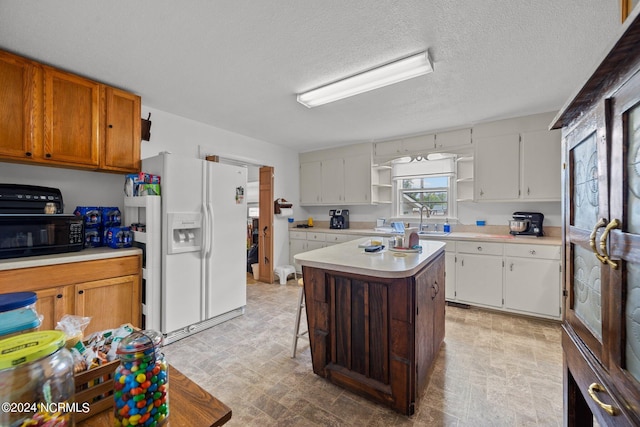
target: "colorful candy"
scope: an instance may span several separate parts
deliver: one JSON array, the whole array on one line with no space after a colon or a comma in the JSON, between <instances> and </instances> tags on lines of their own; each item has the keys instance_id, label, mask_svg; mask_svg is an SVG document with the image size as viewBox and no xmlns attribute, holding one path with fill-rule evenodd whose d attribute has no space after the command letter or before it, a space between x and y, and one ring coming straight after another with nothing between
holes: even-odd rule
<instances>
[{"instance_id":1,"label":"colorful candy","mask_svg":"<svg viewBox=\"0 0 640 427\"><path fill-rule=\"evenodd\" d=\"M114 398L115 406L114 413L116 426L158 426L163 424L169 413L168 400L168 385L167 364L160 350L162 335L155 331L137 332L122 340L118 348L120 363L115 372L114 391Z\"/></svg>"}]
</instances>

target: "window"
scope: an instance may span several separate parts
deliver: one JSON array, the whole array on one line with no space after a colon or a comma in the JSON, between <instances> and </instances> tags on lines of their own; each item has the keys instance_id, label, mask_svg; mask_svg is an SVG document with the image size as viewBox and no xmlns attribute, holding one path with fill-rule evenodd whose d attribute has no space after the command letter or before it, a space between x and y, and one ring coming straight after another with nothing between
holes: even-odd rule
<instances>
[{"instance_id":1,"label":"window","mask_svg":"<svg viewBox=\"0 0 640 427\"><path fill-rule=\"evenodd\" d=\"M429 210L427 216L443 219L447 218L451 219L456 217L454 174L455 158L449 158L441 160L427 160L423 159L400 162L393 165L394 203L395 217L400 218L418 218L421 210Z\"/></svg>"},{"instance_id":2,"label":"window","mask_svg":"<svg viewBox=\"0 0 640 427\"><path fill-rule=\"evenodd\" d=\"M401 179L397 180L398 212L400 216L414 216L423 207L429 210L429 216L450 217L449 200L450 180L450 176L426 176L424 177Z\"/></svg>"}]
</instances>

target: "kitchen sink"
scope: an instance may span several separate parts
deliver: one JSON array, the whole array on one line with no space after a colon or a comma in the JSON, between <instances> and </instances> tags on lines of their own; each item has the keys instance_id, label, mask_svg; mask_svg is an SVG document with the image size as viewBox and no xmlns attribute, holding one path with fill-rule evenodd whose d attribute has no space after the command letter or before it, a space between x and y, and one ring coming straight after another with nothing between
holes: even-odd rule
<instances>
[{"instance_id":1,"label":"kitchen sink","mask_svg":"<svg viewBox=\"0 0 640 427\"><path fill-rule=\"evenodd\" d=\"M433 231L419 231L418 234L420 236L445 236L450 234L450 232L448 232L432 230Z\"/></svg>"}]
</instances>

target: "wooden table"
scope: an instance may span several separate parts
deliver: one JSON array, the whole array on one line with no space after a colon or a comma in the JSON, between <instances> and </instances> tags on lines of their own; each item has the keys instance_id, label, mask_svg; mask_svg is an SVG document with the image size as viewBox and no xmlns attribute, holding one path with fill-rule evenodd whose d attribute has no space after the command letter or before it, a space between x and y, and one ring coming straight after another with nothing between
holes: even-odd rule
<instances>
[{"instance_id":1,"label":"wooden table","mask_svg":"<svg viewBox=\"0 0 640 427\"><path fill-rule=\"evenodd\" d=\"M231 420L232 412L230 408L207 392L175 368L169 365L169 406L170 414L166 426L221 426ZM107 410L76 424L83 427L113 427L113 414L112 410Z\"/></svg>"}]
</instances>

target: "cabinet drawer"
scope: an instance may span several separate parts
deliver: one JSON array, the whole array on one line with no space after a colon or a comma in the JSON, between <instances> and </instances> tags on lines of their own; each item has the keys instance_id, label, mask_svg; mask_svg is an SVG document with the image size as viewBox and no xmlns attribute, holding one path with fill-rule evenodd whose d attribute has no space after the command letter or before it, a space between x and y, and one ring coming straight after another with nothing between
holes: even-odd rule
<instances>
[{"instance_id":1,"label":"cabinet drawer","mask_svg":"<svg viewBox=\"0 0 640 427\"><path fill-rule=\"evenodd\" d=\"M307 240L312 241L325 241L325 233L321 233L307 232Z\"/></svg>"},{"instance_id":2,"label":"cabinet drawer","mask_svg":"<svg viewBox=\"0 0 640 427\"><path fill-rule=\"evenodd\" d=\"M353 240L357 237L356 236L347 234L335 234L327 233L329 234L325 234L325 238L326 242L331 243L343 243L348 241Z\"/></svg>"},{"instance_id":3,"label":"cabinet drawer","mask_svg":"<svg viewBox=\"0 0 640 427\"><path fill-rule=\"evenodd\" d=\"M561 250L560 246L537 245L521 244L505 244L505 253L510 256L517 257L535 258L546 259L560 260L560 254Z\"/></svg>"},{"instance_id":4,"label":"cabinet drawer","mask_svg":"<svg viewBox=\"0 0 640 427\"><path fill-rule=\"evenodd\" d=\"M298 231L289 231L289 238L291 239L302 240L306 240L307 238L307 234L306 232Z\"/></svg>"},{"instance_id":5,"label":"cabinet drawer","mask_svg":"<svg viewBox=\"0 0 640 427\"><path fill-rule=\"evenodd\" d=\"M457 251L460 253L481 254L490 255L502 255L504 246L502 243L482 242L473 242L459 241L456 243Z\"/></svg>"}]
</instances>

